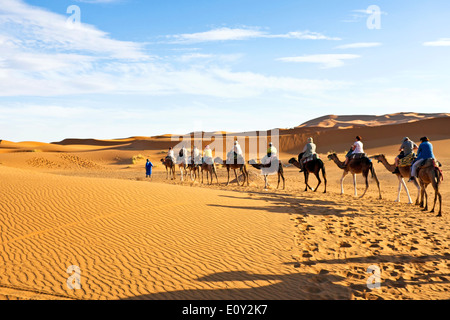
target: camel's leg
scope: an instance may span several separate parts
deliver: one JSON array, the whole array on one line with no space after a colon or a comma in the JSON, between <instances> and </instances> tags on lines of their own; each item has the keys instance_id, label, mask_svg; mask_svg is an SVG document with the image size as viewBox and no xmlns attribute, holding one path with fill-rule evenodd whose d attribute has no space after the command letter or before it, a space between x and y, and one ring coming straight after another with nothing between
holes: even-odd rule
<instances>
[{"instance_id":1,"label":"camel's leg","mask_svg":"<svg viewBox=\"0 0 450 320\"><path fill-rule=\"evenodd\" d=\"M352 173L353 180L354 190L354 196L356 197L358 196L357 189L356 174ZM367 183L367 178L366 181ZM364 197L364 194L363 195Z\"/></svg>"},{"instance_id":2,"label":"camel's leg","mask_svg":"<svg viewBox=\"0 0 450 320\"><path fill-rule=\"evenodd\" d=\"M437 187L436 189L434 185L433 188L434 186L435 195L434 199L433 206L432 210L429 212L433 213L435 212L436 202L437 202L438 194Z\"/></svg>"},{"instance_id":3,"label":"camel's leg","mask_svg":"<svg viewBox=\"0 0 450 320\"><path fill-rule=\"evenodd\" d=\"M437 216L438 217L442 217L442 196L439 191L438 189L437 194L438 192L439 204L439 212Z\"/></svg>"},{"instance_id":4,"label":"camel's leg","mask_svg":"<svg viewBox=\"0 0 450 320\"><path fill-rule=\"evenodd\" d=\"M245 167L244 165L242 168L241 166L240 172L242 173L243 177L243 181L242 186L244 186L247 178L246 176Z\"/></svg>"},{"instance_id":5,"label":"camel's leg","mask_svg":"<svg viewBox=\"0 0 450 320\"><path fill-rule=\"evenodd\" d=\"M268 176L266 175L264 175L264 179L265 183L264 189L267 189L268 187Z\"/></svg>"},{"instance_id":6,"label":"camel's leg","mask_svg":"<svg viewBox=\"0 0 450 320\"><path fill-rule=\"evenodd\" d=\"M368 172L366 176L365 174L365 181L366 187L364 192L362 196L360 197L362 198L364 197L369 187L368 176L369 173Z\"/></svg>"},{"instance_id":7,"label":"camel's leg","mask_svg":"<svg viewBox=\"0 0 450 320\"><path fill-rule=\"evenodd\" d=\"M344 171L343 175L340 182L341 184L341 194L344 194L344 180L346 176L348 173L347 171Z\"/></svg>"},{"instance_id":8,"label":"camel's leg","mask_svg":"<svg viewBox=\"0 0 450 320\"><path fill-rule=\"evenodd\" d=\"M243 173L244 171L244 175L247 183L247 186L249 186L249 174L246 167L244 165ZM245 184L245 181L244 182Z\"/></svg>"},{"instance_id":9,"label":"camel's leg","mask_svg":"<svg viewBox=\"0 0 450 320\"><path fill-rule=\"evenodd\" d=\"M394 201L396 202L400 202L400 201L402 186L403 185L402 182L404 182L402 177L400 176L398 176L399 181L398 192L398 196L396 200Z\"/></svg>"},{"instance_id":10,"label":"camel's leg","mask_svg":"<svg viewBox=\"0 0 450 320\"><path fill-rule=\"evenodd\" d=\"M408 189L406 183L403 178L400 178L403 186L407 194L409 202L407 203L409 204L413 204L413 202ZM399 196L400 198L400 195Z\"/></svg>"},{"instance_id":11,"label":"camel's leg","mask_svg":"<svg viewBox=\"0 0 450 320\"><path fill-rule=\"evenodd\" d=\"M233 170L234 172L237 184L239 187L239 180L237 174L236 169Z\"/></svg>"},{"instance_id":12,"label":"camel's leg","mask_svg":"<svg viewBox=\"0 0 450 320\"><path fill-rule=\"evenodd\" d=\"M319 171L318 170L315 174L316 177L318 181L318 183L314 191L315 192L317 191L321 183L321 180L319 175Z\"/></svg>"},{"instance_id":13,"label":"camel's leg","mask_svg":"<svg viewBox=\"0 0 450 320\"><path fill-rule=\"evenodd\" d=\"M417 181L415 179L413 182L417 189L417 197L415 205L420 205L420 200L421 188Z\"/></svg>"},{"instance_id":14,"label":"camel's leg","mask_svg":"<svg viewBox=\"0 0 450 320\"><path fill-rule=\"evenodd\" d=\"M428 211L428 197L426 189L427 185L424 184L422 190L422 205L423 211Z\"/></svg>"},{"instance_id":15,"label":"camel's leg","mask_svg":"<svg viewBox=\"0 0 450 320\"><path fill-rule=\"evenodd\" d=\"M181 177L180 178L183 183L183 169L184 168L180 167L180 175Z\"/></svg>"},{"instance_id":16,"label":"camel's leg","mask_svg":"<svg viewBox=\"0 0 450 320\"><path fill-rule=\"evenodd\" d=\"M374 170L373 173L373 177L375 180L376 181L379 193L379 198L381 201L382 197L380 183Z\"/></svg>"},{"instance_id":17,"label":"camel's leg","mask_svg":"<svg viewBox=\"0 0 450 320\"><path fill-rule=\"evenodd\" d=\"M426 189L425 191L425 204L424 211L428 211L428 195Z\"/></svg>"},{"instance_id":18,"label":"camel's leg","mask_svg":"<svg viewBox=\"0 0 450 320\"><path fill-rule=\"evenodd\" d=\"M219 184L217 175L216 170L214 165L213 168L213 172L216 178L216 180L217 184ZM213 179L211 176L211 181Z\"/></svg>"},{"instance_id":19,"label":"camel's leg","mask_svg":"<svg viewBox=\"0 0 450 320\"><path fill-rule=\"evenodd\" d=\"M308 189L312 190L313 189L309 186L308 182L309 178L308 170L307 172L306 168L304 172L305 186L306 184L305 188L305 192L309 190Z\"/></svg>"},{"instance_id":20,"label":"camel's leg","mask_svg":"<svg viewBox=\"0 0 450 320\"><path fill-rule=\"evenodd\" d=\"M230 169L228 166L227 169L228 178L226 186L230 185L229 184L230 178Z\"/></svg>"},{"instance_id":21,"label":"camel's leg","mask_svg":"<svg viewBox=\"0 0 450 320\"><path fill-rule=\"evenodd\" d=\"M279 171L277 176L278 176L277 190L279 187L279 186L281 179L281 174Z\"/></svg>"},{"instance_id":22,"label":"camel's leg","mask_svg":"<svg viewBox=\"0 0 450 320\"><path fill-rule=\"evenodd\" d=\"M420 186L420 202L419 204L420 208L424 208L424 204L425 190L424 184L421 183Z\"/></svg>"}]
</instances>

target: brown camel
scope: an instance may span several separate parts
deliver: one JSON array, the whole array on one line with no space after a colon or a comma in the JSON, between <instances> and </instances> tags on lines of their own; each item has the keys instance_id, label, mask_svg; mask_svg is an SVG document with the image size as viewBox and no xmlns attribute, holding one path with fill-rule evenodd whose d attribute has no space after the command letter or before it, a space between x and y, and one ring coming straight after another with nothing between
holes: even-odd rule
<instances>
[{"instance_id":1,"label":"brown camel","mask_svg":"<svg viewBox=\"0 0 450 320\"><path fill-rule=\"evenodd\" d=\"M225 166L227 170L228 176L228 178L226 186L228 186L230 181L230 172L231 168L234 171L236 179L237 184L240 185L239 182L239 178L237 174L236 170L240 170L242 174L244 179L242 185L243 186L244 186L246 181L248 187L249 183L249 176L246 164L245 163L239 164L237 160L232 163L225 162L220 158L218 157L214 159L216 163L223 163L223 166Z\"/></svg>"},{"instance_id":2,"label":"brown camel","mask_svg":"<svg viewBox=\"0 0 450 320\"><path fill-rule=\"evenodd\" d=\"M278 180L277 189L279 188L280 183L280 179L283 179L283 191L285 188L285 183L284 172L282 162L278 160L278 168L277 172L278 176ZM271 167L271 163L267 164L256 163L255 160L252 160L248 162L251 166L259 170L261 170L264 168L269 168ZM268 174L264 174L264 178L265 184L264 189L267 189L269 184L268 181Z\"/></svg>"},{"instance_id":3,"label":"brown camel","mask_svg":"<svg viewBox=\"0 0 450 320\"><path fill-rule=\"evenodd\" d=\"M184 175L187 175L187 167L188 169L187 158L185 157L178 157L177 162L178 168L179 166L180 173L180 177L181 181L184 181Z\"/></svg>"},{"instance_id":4,"label":"brown camel","mask_svg":"<svg viewBox=\"0 0 450 320\"><path fill-rule=\"evenodd\" d=\"M193 157L189 157L187 167L190 172L191 181L193 181L195 182L197 178L200 174L201 161L201 157L197 157L196 159L193 159Z\"/></svg>"},{"instance_id":5,"label":"brown camel","mask_svg":"<svg viewBox=\"0 0 450 320\"><path fill-rule=\"evenodd\" d=\"M200 167L200 165L198 164L193 163L189 163L188 166L187 166L190 172L191 181L196 181L197 175L199 175Z\"/></svg>"},{"instance_id":6,"label":"brown camel","mask_svg":"<svg viewBox=\"0 0 450 320\"><path fill-rule=\"evenodd\" d=\"M174 180L175 178L175 164L173 160L169 158L165 157L167 158L163 159L160 160L165 167L166 169L166 179L169 179L169 173L172 177L171 180Z\"/></svg>"},{"instance_id":7,"label":"brown camel","mask_svg":"<svg viewBox=\"0 0 450 320\"><path fill-rule=\"evenodd\" d=\"M400 202L400 199L402 187L404 188L408 196L409 204L413 203L408 189L404 179L409 179L411 176L411 166L399 167L400 173L395 173L399 180L398 195L396 202ZM390 164L386 159L385 155L382 154L370 157L370 158L374 159L383 164L388 171L392 173L395 171L396 167L394 164ZM418 191L415 205L419 205L420 190L421 190L420 185L414 180L413 182Z\"/></svg>"},{"instance_id":8,"label":"brown camel","mask_svg":"<svg viewBox=\"0 0 450 320\"><path fill-rule=\"evenodd\" d=\"M344 189L343 184L345 176L349 173L351 173L353 177L354 189L354 193L356 197L357 195L356 178L356 174L362 174L365 179L366 188L361 198L365 195L369 187L368 178L369 172L371 173L377 184L379 192L379 199L382 199L381 191L379 182L374 169L373 164L369 158L365 157L358 159L350 159L346 167L343 162L340 161L336 153L328 155L328 159L334 161L339 168L344 170L343 175L341 179L341 194L344 194Z\"/></svg>"},{"instance_id":9,"label":"brown camel","mask_svg":"<svg viewBox=\"0 0 450 320\"><path fill-rule=\"evenodd\" d=\"M427 187L430 183L433 187L435 192L435 196L433 208L430 212L435 213L436 202L439 197L439 212L437 217L442 217L442 197L440 193L439 189L443 176L434 159L428 159L423 166L419 168L417 176L421 187L421 196L420 207L425 209L422 211L428 211L428 196L426 190Z\"/></svg>"},{"instance_id":10,"label":"brown camel","mask_svg":"<svg viewBox=\"0 0 450 320\"><path fill-rule=\"evenodd\" d=\"M200 167L201 168L202 182L203 185L203 172L206 171L206 175L207 181L208 184L212 185L213 181L213 174L215 175L217 183L218 185L218 179L215 166L214 161L210 161L212 162L211 164L206 161L204 161ZM210 176L211 180L210 184L208 176Z\"/></svg>"},{"instance_id":11,"label":"brown camel","mask_svg":"<svg viewBox=\"0 0 450 320\"><path fill-rule=\"evenodd\" d=\"M326 193L327 182L325 168L323 161L320 159L316 159L306 163L304 166L304 172L305 182L306 186L305 191L312 190L316 192L321 183L321 178L320 180L319 172L322 171L322 175L324 180L324 184L325 188L324 193ZM308 182L309 176L310 173L314 174L318 180L318 184L315 189L313 189L309 186ZM289 163L300 169L301 169L300 163L294 158L293 158L289 160Z\"/></svg>"}]
</instances>

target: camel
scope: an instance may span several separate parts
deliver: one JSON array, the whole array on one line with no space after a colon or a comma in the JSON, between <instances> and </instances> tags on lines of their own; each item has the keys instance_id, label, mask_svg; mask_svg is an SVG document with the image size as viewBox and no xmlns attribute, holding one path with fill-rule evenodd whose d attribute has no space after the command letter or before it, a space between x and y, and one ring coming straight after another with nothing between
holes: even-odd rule
<instances>
[{"instance_id":1,"label":"camel","mask_svg":"<svg viewBox=\"0 0 450 320\"><path fill-rule=\"evenodd\" d=\"M395 202L400 202L400 199L402 187L404 188L408 197L409 202L407 203L412 204L413 202L406 184L404 178L409 179L411 176L411 166L399 167L400 173L395 173L399 181L398 192L398 196ZM395 171L396 167L395 165L389 163L384 154L373 156L369 158L375 159L383 164L388 171L392 173ZM418 191L417 196L416 203L414 204L419 205L419 201L420 193L421 189L419 184L414 180L413 182Z\"/></svg>"},{"instance_id":2,"label":"camel","mask_svg":"<svg viewBox=\"0 0 450 320\"><path fill-rule=\"evenodd\" d=\"M369 187L368 178L369 172L371 173L377 184L379 192L379 199L382 199L381 191L379 182L374 169L373 164L369 158L365 157L358 159L350 159L346 167L343 162L340 161L336 153L332 154L328 155L328 159L334 161L339 168L344 170L343 175L341 179L341 194L344 194L344 189L343 184L345 176L349 173L351 173L353 177L354 189L354 194L356 198L358 196L357 192L356 181L356 174L362 174L365 179L366 188L361 198L364 197Z\"/></svg>"},{"instance_id":3,"label":"camel","mask_svg":"<svg viewBox=\"0 0 450 320\"><path fill-rule=\"evenodd\" d=\"M213 160L211 165L205 161L201 164L200 169L201 167L202 183L203 185L203 171L206 171L206 176L208 184L212 185L213 181L213 174L215 175L217 183L218 185L218 179L214 162ZM209 183L209 180L208 175L210 175L211 179L211 183Z\"/></svg>"},{"instance_id":4,"label":"camel","mask_svg":"<svg viewBox=\"0 0 450 320\"><path fill-rule=\"evenodd\" d=\"M177 163L180 171L181 181L184 181L184 175L187 175L187 170L188 166L187 163L187 159L184 157L180 157L177 159Z\"/></svg>"},{"instance_id":5,"label":"camel","mask_svg":"<svg viewBox=\"0 0 450 320\"><path fill-rule=\"evenodd\" d=\"M280 179L283 179L283 190L285 190L285 183L284 172L282 163L279 159L278 162L279 163L277 172L278 176L278 180L277 189L279 188L280 183ZM271 167L271 163L267 164L263 164L257 163L253 160L252 160L248 162L251 166L259 170L263 170L265 168L269 168ZM264 178L265 184L264 189L267 189L269 184L268 181L268 174L264 174Z\"/></svg>"},{"instance_id":6,"label":"camel","mask_svg":"<svg viewBox=\"0 0 450 320\"><path fill-rule=\"evenodd\" d=\"M312 190L316 192L321 183L321 178L320 180L319 172L322 171L322 174L324 181L325 188L324 193L326 193L326 189L327 183L325 168L323 161L320 159L316 159L306 163L304 166L304 172L305 182L306 186L305 191ZM311 188L308 183L309 173L311 173L315 175L318 181L318 183L315 189ZM300 169L300 163L294 158L293 158L289 160L289 163Z\"/></svg>"},{"instance_id":7,"label":"camel","mask_svg":"<svg viewBox=\"0 0 450 320\"><path fill-rule=\"evenodd\" d=\"M223 162L221 158L217 157L215 160L216 163L223 163L223 166L225 166L227 170L228 176L228 178L226 186L228 186L230 181L230 172L231 168L234 171L236 179L237 184L240 185L236 170L240 170L244 178L242 185L243 187L245 184L245 182L247 182L247 186L249 186L249 176L246 164L244 163L240 164L235 161L234 160L234 163Z\"/></svg>"},{"instance_id":8,"label":"camel","mask_svg":"<svg viewBox=\"0 0 450 320\"><path fill-rule=\"evenodd\" d=\"M187 167L189 169L190 173L191 181L196 181L197 175L199 174L200 170L200 165L195 163L189 163Z\"/></svg>"},{"instance_id":9,"label":"camel","mask_svg":"<svg viewBox=\"0 0 450 320\"><path fill-rule=\"evenodd\" d=\"M174 180L175 178L175 165L174 161L170 158L165 157L167 158L163 159L160 160L165 167L166 169L166 178L168 181L170 173L172 176L171 180Z\"/></svg>"},{"instance_id":10,"label":"camel","mask_svg":"<svg viewBox=\"0 0 450 320\"><path fill-rule=\"evenodd\" d=\"M443 178L442 172L440 170L436 165L435 159L428 159L423 166L419 168L417 176L421 187L421 196L420 207L425 209L422 211L428 211L428 197L426 189L429 184L432 184L435 192L435 196L433 208L430 212L433 213L435 212L436 202L439 197L439 212L437 217L442 217L442 197L439 190L440 185Z\"/></svg>"}]
</instances>

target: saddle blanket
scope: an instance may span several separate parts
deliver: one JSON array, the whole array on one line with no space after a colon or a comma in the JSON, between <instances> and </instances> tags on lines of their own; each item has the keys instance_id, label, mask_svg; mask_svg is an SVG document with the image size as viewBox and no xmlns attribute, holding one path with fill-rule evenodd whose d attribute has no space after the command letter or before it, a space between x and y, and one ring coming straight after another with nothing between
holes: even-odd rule
<instances>
[{"instance_id":1,"label":"saddle blanket","mask_svg":"<svg viewBox=\"0 0 450 320\"><path fill-rule=\"evenodd\" d=\"M414 161L416 158L414 153L412 153L399 160L399 167L402 167L411 166Z\"/></svg>"},{"instance_id":2,"label":"saddle blanket","mask_svg":"<svg viewBox=\"0 0 450 320\"><path fill-rule=\"evenodd\" d=\"M311 161L318 159L320 159L320 157L316 154L309 156L301 160L303 165L304 164L305 164Z\"/></svg>"},{"instance_id":3,"label":"saddle blanket","mask_svg":"<svg viewBox=\"0 0 450 320\"><path fill-rule=\"evenodd\" d=\"M350 155L350 157L348 158L353 159L361 159L367 157L367 154L365 153L358 153Z\"/></svg>"},{"instance_id":4,"label":"saddle blanket","mask_svg":"<svg viewBox=\"0 0 450 320\"><path fill-rule=\"evenodd\" d=\"M227 154L227 158L226 163L229 164L244 164L245 162L245 160L243 156L241 155L239 155L234 152L230 152Z\"/></svg>"}]
</instances>

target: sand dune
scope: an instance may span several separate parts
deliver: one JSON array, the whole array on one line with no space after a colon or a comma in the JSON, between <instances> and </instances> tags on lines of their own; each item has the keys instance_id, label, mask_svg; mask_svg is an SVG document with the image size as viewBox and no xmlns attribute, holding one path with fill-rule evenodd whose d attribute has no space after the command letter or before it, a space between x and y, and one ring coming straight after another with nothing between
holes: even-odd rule
<instances>
[{"instance_id":1,"label":"sand dune","mask_svg":"<svg viewBox=\"0 0 450 320\"><path fill-rule=\"evenodd\" d=\"M20 143L2 141L0 145L0 237L1 247L0 298L17 299L450 299L450 208L448 183L450 156L449 117L412 122L360 128L319 130L308 127L282 131L280 148L283 163L298 153L307 135L315 136L323 160L330 149L339 151L341 158L356 134L363 135L367 152L372 155L384 153L392 164L398 151L399 139L406 135L414 139L427 134L433 141L436 154L443 165L445 179L441 188L444 216L440 218L415 206L406 204L406 194L402 194L401 203L396 203L398 180L379 163L374 164L381 184L383 200L378 200L375 185L371 180L368 195L363 199L353 197L353 185L350 178L345 182L345 195L339 195L341 171L334 163L325 160L328 182L328 194L323 194L323 183L317 193L304 192L304 178L295 167L285 167L286 190L276 190L276 177L271 176L269 190L263 190L263 180L258 171L250 167L250 186L240 187L234 181L226 188L226 170L218 166L219 183L209 186L187 180L181 183L179 172L175 181L167 181L159 160L172 142L168 136L101 140L66 140L64 144ZM82 290L68 290L66 268L76 264L81 268ZM381 269L381 289L372 291L367 288L367 268L373 265ZM146 180L143 167L147 157L155 164L153 181ZM363 179L357 178L359 194L363 192ZM418 192L409 184L413 200ZM315 187L316 181L313 176L310 181ZM435 194L429 187L430 199Z\"/></svg>"},{"instance_id":2,"label":"sand dune","mask_svg":"<svg viewBox=\"0 0 450 320\"><path fill-rule=\"evenodd\" d=\"M434 114L418 113L399 113L395 114L391 114L379 116L363 115L349 115L345 116L331 115L325 116L306 122L299 126L299 128L311 127L330 128L339 129L360 127L388 125L408 123L430 119L446 117L450 117L450 113L438 113Z\"/></svg>"}]
</instances>

